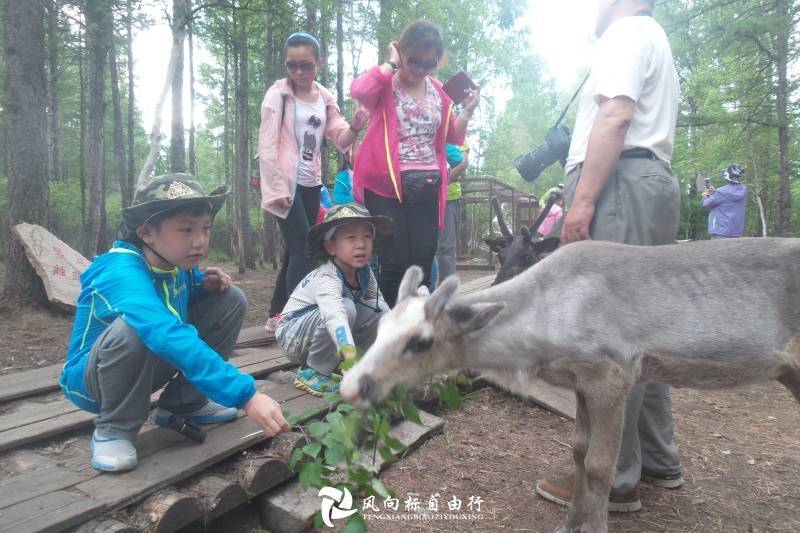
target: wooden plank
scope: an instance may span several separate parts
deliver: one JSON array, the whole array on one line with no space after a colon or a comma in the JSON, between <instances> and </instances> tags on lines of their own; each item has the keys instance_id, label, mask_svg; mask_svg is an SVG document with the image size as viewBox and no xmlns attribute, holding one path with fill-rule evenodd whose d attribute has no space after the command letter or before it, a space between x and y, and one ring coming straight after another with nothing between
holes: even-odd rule
<instances>
[{"instance_id":1,"label":"wooden plank","mask_svg":"<svg viewBox=\"0 0 800 533\"><path fill-rule=\"evenodd\" d=\"M90 426L95 415L81 410L66 399L60 399L40 406L23 417L25 424L17 426L14 420L14 414L0 416L0 424L15 426L0 432L0 452L35 442L63 433ZM297 366L282 355L277 348L261 349L251 349L240 357L231 358L231 362L236 365L243 364L242 371L256 376L260 376ZM52 414L58 412L58 417Z\"/></svg>"},{"instance_id":2,"label":"wooden plank","mask_svg":"<svg viewBox=\"0 0 800 533\"><path fill-rule=\"evenodd\" d=\"M43 393L59 389L58 380L63 365L53 365L32 370L28 370L0 376L0 402L6 402L14 399L26 397Z\"/></svg>"},{"instance_id":3,"label":"wooden plank","mask_svg":"<svg viewBox=\"0 0 800 533\"><path fill-rule=\"evenodd\" d=\"M179 480L187 478L211 465L244 449L267 439L258 431L259 427L246 416L235 421L219 425L209 430L204 444L196 445L185 439L181 442L141 459L136 469L130 472L116 475L98 475L87 481L80 483L74 487L86 493L94 495L110 508L119 508L139 500L144 496ZM327 409L328 404L325 400L303 393L288 383L276 380L271 377L264 384L265 390L285 408L292 410L313 405L317 413Z\"/></svg>"},{"instance_id":4,"label":"wooden plank","mask_svg":"<svg viewBox=\"0 0 800 533\"><path fill-rule=\"evenodd\" d=\"M53 466L53 467L31 470L22 474L6 478L0 481L0 514L6 508L29 499L72 486L89 478L89 476L79 474L63 468Z\"/></svg>"},{"instance_id":5,"label":"wooden plank","mask_svg":"<svg viewBox=\"0 0 800 533\"><path fill-rule=\"evenodd\" d=\"M194 482L183 490L193 494L199 499L204 508L206 513L204 518L205 522L209 522L245 503L248 499L247 493L240 484L214 475L208 475Z\"/></svg>"},{"instance_id":6,"label":"wooden plank","mask_svg":"<svg viewBox=\"0 0 800 533\"><path fill-rule=\"evenodd\" d=\"M58 364L32 370L28 370L0 376L0 402L6 402L16 399L28 397L60 389L58 383L63 364ZM262 326L256 326L241 330L236 346L248 347L273 345L275 341L274 332L266 332Z\"/></svg>"},{"instance_id":7,"label":"wooden plank","mask_svg":"<svg viewBox=\"0 0 800 533\"><path fill-rule=\"evenodd\" d=\"M4 509L0 515L0 531L19 533L38 532L58 532L79 524L92 518L105 510L105 505L87 496L76 492L55 491L44 495L33 498Z\"/></svg>"},{"instance_id":8,"label":"wooden plank","mask_svg":"<svg viewBox=\"0 0 800 533\"><path fill-rule=\"evenodd\" d=\"M95 519L81 525L75 529L70 533L137 533L142 530L111 519L105 519Z\"/></svg>"},{"instance_id":9,"label":"wooden plank","mask_svg":"<svg viewBox=\"0 0 800 533\"><path fill-rule=\"evenodd\" d=\"M572 420L575 420L575 404L574 391L555 386L536 378L529 389L528 396L533 402L559 415Z\"/></svg>"},{"instance_id":10,"label":"wooden plank","mask_svg":"<svg viewBox=\"0 0 800 533\"><path fill-rule=\"evenodd\" d=\"M283 486L276 490L257 498L256 503L260 510L262 523L268 530L274 533L293 533L310 530L313 524L313 516L320 508L320 500L315 489L303 490L298 480ZM442 430L444 424L443 420L424 411L420 411L420 416L423 422L422 426L404 420L397 424L390 430L390 434L408 447L406 453L414 450L432 435ZM380 469L386 468L387 464L379 455L376 461L376 466Z\"/></svg>"}]
</instances>

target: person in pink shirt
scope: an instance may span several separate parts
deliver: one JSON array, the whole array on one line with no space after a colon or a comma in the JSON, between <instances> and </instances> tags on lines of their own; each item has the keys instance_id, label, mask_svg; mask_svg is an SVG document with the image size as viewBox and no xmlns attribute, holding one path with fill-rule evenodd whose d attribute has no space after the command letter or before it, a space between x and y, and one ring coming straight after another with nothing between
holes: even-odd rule
<instances>
[{"instance_id":1,"label":"person in pink shirt","mask_svg":"<svg viewBox=\"0 0 800 533\"><path fill-rule=\"evenodd\" d=\"M454 114L452 99L442 90L442 84L431 76L445 52L439 28L427 21L417 21L406 27L398 41L390 43L388 50L389 57L383 64L374 67L353 81L350 94L369 111L369 125L355 160L353 182L355 201L363 202L373 216L386 215L395 222L394 244L380 254L379 286L388 304L394 306L402 277L409 265L416 264L423 268L425 275L424 284L429 284L431 266L437 247L438 229L444 227L447 186L447 168L445 143L463 144L468 123L479 102L479 90L469 91L459 117Z\"/></svg>"},{"instance_id":2,"label":"person in pink shirt","mask_svg":"<svg viewBox=\"0 0 800 533\"><path fill-rule=\"evenodd\" d=\"M551 234L558 221L563 217L563 212L564 200L563 193L559 188L555 187L548 191L544 198L547 202L553 196L555 196L555 200L544 220L542 222L537 231L541 237L546 237ZM560 236L560 225L558 226L558 232L555 236Z\"/></svg>"},{"instance_id":3,"label":"person in pink shirt","mask_svg":"<svg viewBox=\"0 0 800 533\"><path fill-rule=\"evenodd\" d=\"M306 237L317 218L320 201L323 138L329 139L341 152L350 147L368 117L366 112L355 115L352 126L343 119L334 97L314 79L322 64L320 45L316 38L306 32L297 32L289 36L284 47L288 77L277 81L267 92L262 102L258 147L260 169L261 207L277 217L287 251L276 281L266 328L272 330L288 296L296 286L315 266L306 253Z\"/></svg>"}]
</instances>

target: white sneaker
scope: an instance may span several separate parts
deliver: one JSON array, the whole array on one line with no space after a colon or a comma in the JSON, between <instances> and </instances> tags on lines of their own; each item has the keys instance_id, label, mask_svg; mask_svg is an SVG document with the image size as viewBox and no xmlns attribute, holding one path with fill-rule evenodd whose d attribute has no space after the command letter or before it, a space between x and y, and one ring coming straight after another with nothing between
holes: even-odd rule
<instances>
[{"instance_id":1,"label":"white sneaker","mask_svg":"<svg viewBox=\"0 0 800 533\"><path fill-rule=\"evenodd\" d=\"M225 407L209 399L206 405L192 412L178 415L194 424L213 424L225 422L236 419L238 415L238 409L234 407ZM159 407L153 412L153 419L156 424L160 426L165 427L169 425L169 418L174 413L163 408Z\"/></svg>"},{"instance_id":2,"label":"white sneaker","mask_svg":"<svg viewBox=\"0 0 800 533\"><path fill-rule=\"evenodd\" d=\"M91 466L100 471L117 472L132 470L137 465L138 459L136 449L132 441L120 438L109 438L103 437L95 430L92 437L91 446L92 451Z\"/></svg>"}]
</instances>

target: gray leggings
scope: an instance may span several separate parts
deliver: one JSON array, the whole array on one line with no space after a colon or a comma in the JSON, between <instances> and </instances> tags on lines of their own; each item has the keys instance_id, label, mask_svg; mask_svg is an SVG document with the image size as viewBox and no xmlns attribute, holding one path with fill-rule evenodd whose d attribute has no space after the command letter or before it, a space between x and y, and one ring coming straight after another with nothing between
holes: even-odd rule
<instances>
[{"instance_id":1,"label":"gray leggings","mask_svg":"<svg viewBox=\"0 0 800 533\"><path fill-rule=\"evenodd\" d=\"M595 214L590 227L590 233L593 239L640 245L674 244L679 222L680 197L678 181L667 163L645 158L631 158L618 161L598 199ZM681 472L679 452L673 438L673 428L669 387L663 384L651 383L634 386L627 399L621 446L617 464L617 472L611 494L629 494L639 481L643 470L652 474L673 474ZM580 167L568 173L565 182L565 194L567 205L571 205L580 176Z\"/></svg>"},{"instance_id":2,"label":"gray leggings","mask_svg":"<svg viewBox=\"0 0 800 533\"><path fill-rule=\"evenodd\" d=\"M169 411L180 413L188 413L204 406L209 400L190 384L179 370L164 361L147 349L135 331L122 318L117 318L97 339L91 349L84 376L88 390L100 405L100 413L95 420L95 426L104 437L122 438L133 440L149 415L151 393L164 388L159 398L159 406ZM192 303L189 322L196 326L201 338L225 360L229 358L234 348L246 310L246 298L239 288L232 285L225 291L207 294Z\"/></svg>"}]
</instances>

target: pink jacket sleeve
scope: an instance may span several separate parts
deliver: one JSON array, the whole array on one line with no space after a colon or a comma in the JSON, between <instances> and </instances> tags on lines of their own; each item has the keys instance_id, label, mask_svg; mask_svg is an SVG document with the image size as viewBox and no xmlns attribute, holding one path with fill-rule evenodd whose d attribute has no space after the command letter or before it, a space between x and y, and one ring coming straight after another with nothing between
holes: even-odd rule
<instances>
[{"instance_id":1,"label":"pink jacket sleeve","mask_svg":"<svg viewBox=\"0 0 800 533\"><path fill-rule=\"evenodd\" d=\"M382 73L379 66L375 66L351 82L350 92L352 97L357 100L368 109L372 110L378 107L382 92L387 83L391 83L392 73Z\"/></svg>"},{"instance_id":2,"label":"pink jacket sleeve","mask_svg":"<svg viewBox=\"0 0 800 533\"><path fill-rule=\"evenodd\" d=\"M279 160L279 149L282 107L283 100L279 91L273 87L266 94L261 106L261 121L259 130L258 147L260 178L262 197L262 206L266 206L281 197L292 197L288 181L281 176Z\"/></svg>"},{"instance_id":3,"label":"pink jacket sleeve","mask_svg":"<svg viewBox=\"0 0 800 533\"><path fill-rule=\"evenodd\" d=\"M327 111L325 135L327 139L331 140L335 145L339 151L344 152L351 144L343 144L342 136L349 130L350 125L342 116L338 108L335 104L327 105Z\"/></svg>"}]
</instances>

